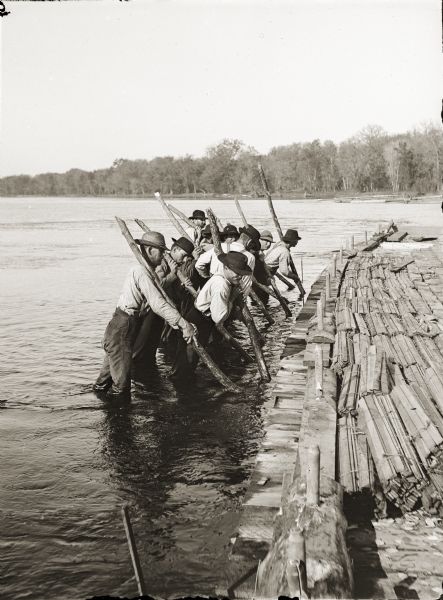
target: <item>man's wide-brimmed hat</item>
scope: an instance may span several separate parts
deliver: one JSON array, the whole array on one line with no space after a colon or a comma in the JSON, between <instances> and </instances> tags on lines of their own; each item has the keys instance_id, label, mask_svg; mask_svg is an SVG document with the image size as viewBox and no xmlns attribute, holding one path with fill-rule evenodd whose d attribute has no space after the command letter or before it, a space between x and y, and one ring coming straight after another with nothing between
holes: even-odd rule
<instances>
[{"instance_id":1,"label":"man's wide-brimmed hat","mask_svg":"<svg viewBox=\"0 0 443 600\"><path fill-rule=\"evenodd\" d=\"M239 275L251 275L252 271L247 262L247 257L243 254L239 252L234 251L230 251L227 253L222 253L217 257L224 265Z\"/></svg>"},{"instance_id":2,"label":"man's wide-brimmed hat","mask_svg":"<svg viewBox=\"0 0 443 600\"><path fill-rule=\"evenodd\" d=\"M150 246L164 250L168 250L167 249L164 236L160 232L150 231L143 234L143 236L139 239L133 239L138 244L144 246Z\"/></svg>"},{"instance_id":3,"label":"man's wide-brimmed hat","mask_svg":"<svg viewBox=\"0 0 443 600\"><path fill-rule=\"evenodd\" d=\"M236 226L228 223L220 233L220 236L224 238L224 237L239 236L239 232Z\"/></svg>"},{"instance_id":4,"label":"man's wide-brimmed hat","mask_svg":"<svg viewBox=\"0 0 443 600\"><path fill-rule=\"evenodd\" d=\"M203 210L194 210L192 214L189 218L190 219L197 219L206 220L206 216Z\"/></svg>"},{"instance_id":5,"label":"man's wide-brimmed hat","mask_svg":"<svg viewBox=\"0 0 443 600\"><path fill-rule=\"evenodd\" d=\"M183 236L177 239L173 238L172 239L173 243L178 246L183 250L185 251L187 255L191 255L194 250L194 244L187 238Z\"/></svg>"},{"instance_id":6,"label":"man's wide-brimmed hat","mask_svg":"<svg viewBox=\"0 0 443 600\"><path fill-rule=\"evenodd\" d=\"M288 229L285 234L282 238L282 242L283 241L290 244L295 244L299 241L297 240L303 239L298 235L298 231L294 229Z\"/></svg>"},{"instance_id":7,"label":"man's wide-brimmed hat","mask_svg":"<svg viewBox=\"0 0 443 600\"><path fill-rule=\"evenodd\" d=\"M258 241L260 238L260 234L258 230L254 227L253 226L248 224L246 227L242 227L239 229L240 233L244 233L250 237L251 239L256 240Z\"/></svg>"},{"instance_id":8,"label":"man's wide-brimmed hat","mask_svg":"<svg viewBox=\"0 0 443 600\"><path fill-rule=\"evenodd\" d=\"M274 242L272 233L268 230L263 230L260 234L260 239L271 242L272 244L273 240Z\"/></svg>"}]
</instances>

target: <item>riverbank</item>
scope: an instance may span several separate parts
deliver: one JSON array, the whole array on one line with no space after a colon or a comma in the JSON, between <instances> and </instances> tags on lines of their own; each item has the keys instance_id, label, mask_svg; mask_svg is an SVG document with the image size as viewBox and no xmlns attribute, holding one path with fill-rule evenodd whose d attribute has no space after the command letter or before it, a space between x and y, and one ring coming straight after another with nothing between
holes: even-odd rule
<instances>
[{"instance_id":1,"label":"riverbank","mask_svg":"<svg viewBox=\"0 0 443 600\"><path fill-rule=\"evenodd\" d=\"M339 203L364 202L418 203L442 203L443 194L432 194L416 195L412 193L384 194L337 192L333 193L308 194L296 193L273 194L274 200L288 200L292 202L315 202L334 201ZM168 201L190 202L232 201L237 197L242 201L257 201L264 200L265 196L258 197L245 194L199 194L164 194L164 199ZM60 199L65 198L79 199L92 198L99 200L112 200L116 201L125 200L141 201L152 200L154 195L121 195L117 196L101 195L73 195L59 196ZM2 195L0 199L30 199L40 197L33 195L13 195L8 196ZM51 198L50 195L44 198Z\"/></svg>"}]
</instances>

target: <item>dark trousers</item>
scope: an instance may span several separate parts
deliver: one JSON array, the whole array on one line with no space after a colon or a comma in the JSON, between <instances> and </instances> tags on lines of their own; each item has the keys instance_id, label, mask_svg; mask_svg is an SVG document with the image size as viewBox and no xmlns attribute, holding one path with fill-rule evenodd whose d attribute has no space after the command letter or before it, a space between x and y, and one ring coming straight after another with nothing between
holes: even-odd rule
<instances>
[{"instance_id":1,"label":"dark trousers","mask_svg":"<svg viewBox=\"0 0 443 600\"><path fill-rule=\"evenodd\" d=\"M165 323L165 320L151 310L149 310L147 314L142 318L138 333L133 348L133 378L138 381L145 382L147 373L156 363L156 352L160 342Z\"/></svg>"},{"instance_id":2,"label":"dark trousers","mask_svg":"<svg viewBox=\"0 0 443 600\"><path fill-rule=\"evenodd\" d=\"M256 260L254 270L254 276L257 281L262 284L267 285L268 280L268 276L266 268L264 263L260 258L256 257ZM257 286L253 282L252 288L256 293L259 298L266 304L269 299L269 294Z\"/></svg>"},{"instance_id":3,"label":"dark trousers","mask_svg":"<svg viewBox=\"0 0 443 600\"><path fill-rule=\"evenodd\" d=\"M134 343L139 330L139 316L131 316L117 308L105 331L103 346L106 353L101 371L96 381L96 385L102 387L112 384L113 391L116 393L124 393L130 389L132 358Z\"/></svg>"},{"instance_id":4,"label":"dark trousers","mask_svg":"<svg viewBox=\"0 0 443 600\"><path fill-rule=\"evenodd\" d=\"M180 379L184 379L193 374L198 362L198 356L190 344L188 345L179 333L177 343L172 373L174 378ZM204 315L192 305L192 308L185 313L184 318L196 326L198 333L198 341L203 346L207 345L212 332L214 331L214 324L211 318Z\"/></svg>"}]
</instances>

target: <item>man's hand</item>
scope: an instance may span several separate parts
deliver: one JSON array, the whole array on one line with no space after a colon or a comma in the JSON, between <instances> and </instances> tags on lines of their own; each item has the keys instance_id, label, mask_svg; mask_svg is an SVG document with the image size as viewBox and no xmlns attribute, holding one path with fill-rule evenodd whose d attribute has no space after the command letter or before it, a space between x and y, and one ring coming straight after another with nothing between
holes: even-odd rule
<instances>
[{"instance_id":1,"label":"man's hand","mask_svg":"<svg viewBox=\"0 0 443 600\"><path fill-rule=\"evenodd\" d=\"M189 287L187 288L193 287L193 285L191 279L188 277L187 277L182 280L182 284L185 288Z\"/></svg>"},{"instance_id":2,"label":"man's hand","mask_svg":"<svg viewBox=\"0 0 443 600\"><path fill-rule=\"evenodd\" d=\"M183 327L182 331L183 337L187 344L190 344L192 340L196 335L197 334L197 330L194 324L187 322L186 323Z\"/></svg>"},{"instance_id":3,"label":"man's hand","mask_svg":"<svg viewBox=\"0 0 443 600\"><path fill-rule=\"evenodd\" d=\"M165 259L171 271L171 273L176 274L178 266L177 262L168 254L165 254Z\"/></svg>"},{"instance_id":4,"label":"man's hand","mask_svg":"<svg viewBox=\"0 0 443 600\"><path fill-rule=\"evenodd\" d=\"M192 254L195 259L198 259L199 256L204 253L205 250L200 246L196 246Z\"/></svg>"},{"instance_id":5,"label":"man's hand","mask_svg":"<svg viewBox=\"0 0 443 600\"><path fill-rule=\"evenodd\" d=\"M292 279L297 286L299 291L299 295L298 300L302 300L303 298L306 294L306 292L298 275L292 272L285 276L291 279Z\"/></svg>"}]
</instances>

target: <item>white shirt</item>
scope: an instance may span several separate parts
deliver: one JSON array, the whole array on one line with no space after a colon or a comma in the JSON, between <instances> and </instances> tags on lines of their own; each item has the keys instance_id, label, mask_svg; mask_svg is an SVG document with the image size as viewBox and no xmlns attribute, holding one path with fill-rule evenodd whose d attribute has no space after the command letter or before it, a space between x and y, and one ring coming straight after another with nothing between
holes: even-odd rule
<instances>
[{"instance_id":1,"label":"white shirt","mask_svg":"<svg viewBox=\"0 0 443 600\"><path fill-rule=\"evenodd\" d=\"M200 274L204 277L207 276L206 270L209 264L209 275L219 274L223 274L224 265L218 258L214 248L212 248L199 256L196 262L195 267ZM246 256L248 265L253 272L255 265L255 257L249 252L245 248L240 242L235 241L229 243L223 242L221 246L224 253L231 251L235 251L240 252ZM248 294L252 285L252 275L246 275L242 277L240 286L246 295Z\"/></svg>"},{"instance_id":2,"label":"white shirt","mask_svg":"<svg viewBox=\"0 0 443 600\"><path fill-rule=\"evenodd\" d=\"M290 251L284 244L282 241L277 243L271 248L265 252L265 262L268 267L272 269L278 269L282 275L289 275L291 271L289 262L290 260Z\"/></svg>"},{"instance_id":3,"label":"white shirt","mask_svg":"<svg viewBox=\"0 0 443 600\"><path fill-rule=\"evenodd\" d=\"M196 243L198 237L198 233L199 233L197 229L193 227L189 226L185 229L186 234L187 234L190 238L193 242L195 245L195 241Z\"/></svg>"},{"instance_id":4,"label":"white shirt","mask_svg":"<svg viewBox=\"0 0 443 600\"><path fill-rule=\"evenodd\" d=\"M215 274L209 279L200 291L195 301L195 307L204 314L209 314L214 323L222 323L228 316L232 308L233 296L233 287L223 275L219 274Z\"/></svg>"},{"instance_id":5,"label":"white shirt","mask_svg":"<svg viewBox=\"0 0 443 600\"><path fill-rule=\"evenodd\" d=\"M117 307L130 315L137 315L141 312L145 313L150 308L157 314L163 318L171 327L176 328L180 321L183 326L184 321L178 311L166 301L157 289L141 265L138 265L131 268L124 283L123 288L117 303Z\"/></svg>"}]
</instances>

